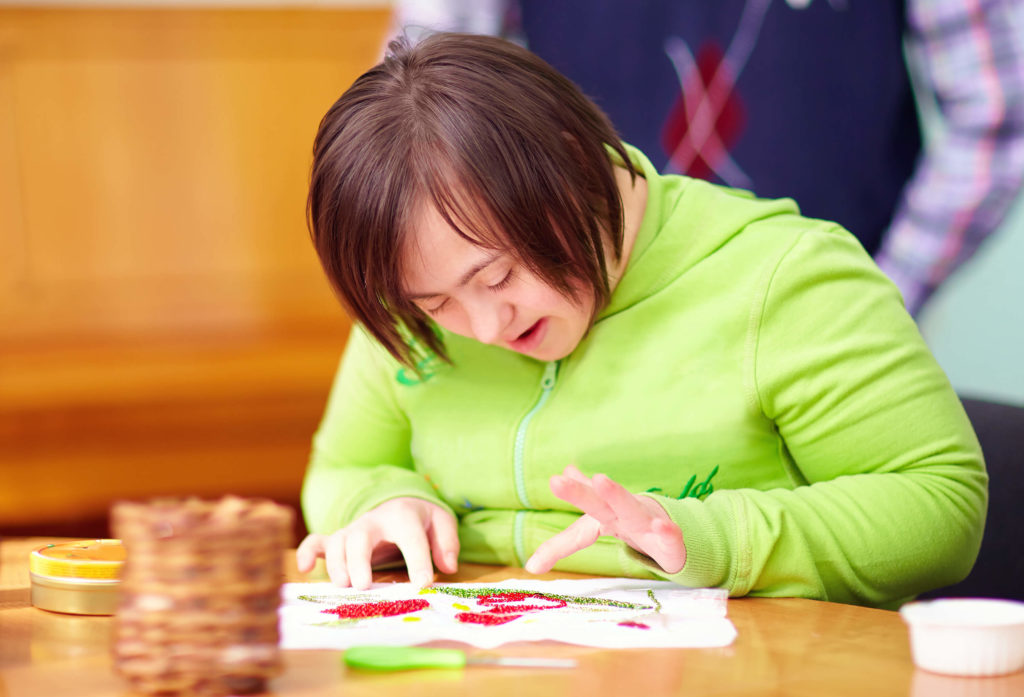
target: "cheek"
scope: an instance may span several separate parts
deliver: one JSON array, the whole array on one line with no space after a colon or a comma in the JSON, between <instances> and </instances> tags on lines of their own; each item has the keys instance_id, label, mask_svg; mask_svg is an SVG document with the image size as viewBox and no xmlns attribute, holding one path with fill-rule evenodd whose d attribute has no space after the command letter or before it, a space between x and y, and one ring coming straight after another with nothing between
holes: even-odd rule
<instances>
[{"instance_id":1,"label":"cheek","mask_svg":"<svg viewBox=\"0 0 1024 697\"><path fill-rule=\"evenodd\" d=\"M568 321L575 326L588 327L591 321L594 302L591 294L582 283L578 285L577 294L581 302L576 302L571 298L562 294L539 278L525 271L521 271L520 281L506 300L516 307L517 312L540 316L550 316Z\"/></svg>"},{"instance_id":2,"label":"cheek","mask_svg":"<svg viewBox=\"0 0 1024 697\"><path fill-rule=\"evenodd\" d=\"M470 324L466 315L463 311L457 309L445 313L441 316L434 318L434 321L443 329L452 333L472 338L471 333Z\"/></svg>"},{"instance_id":3,"label":"cheek","mask_svg":"<svg viewBox=\"0 0 1024 697\"><path fill-rule=\"evenodd\" d=\"M591 317L591 310L593 306L593 302L588 293L582 290L578 291L579 302L552 289L548 289L544 299L550 314L565 318L574 323L589 324Z\"/></svg>"},{"instance_id":4,"label":"cheek","mask_svg":"<svg viewBox=\"0 0 1024 697\"><path fill-rule=\"evenodd\" d=\"M539 279L532 278L524 281L515 293L515 297L511 299L513 303L522 309L526 309L543 314L549 314L563 316L572 309L572 301Z\"/></svg>"}]
</instances>

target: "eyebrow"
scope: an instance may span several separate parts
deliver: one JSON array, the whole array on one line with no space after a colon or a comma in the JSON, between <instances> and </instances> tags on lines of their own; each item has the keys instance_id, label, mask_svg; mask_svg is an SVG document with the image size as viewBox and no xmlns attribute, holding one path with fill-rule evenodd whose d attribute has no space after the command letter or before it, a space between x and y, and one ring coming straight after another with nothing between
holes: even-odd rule
<instances>
[{"instance_id":1,"label":"eyebrow","mask_svg":"<svg viewBox=\"0 0 1024 697\"><path fill-rule=\"evenodd\" d=\"M502 254L500 251L491 254L472 267L464 273L457 284L458 289L463 287L470 282L475 275L496 261ZM440 296L444 293L429 292L427 293L413 294L406 296L410 300L418 300L427 299Z\"/></svg>"}]
</instances>

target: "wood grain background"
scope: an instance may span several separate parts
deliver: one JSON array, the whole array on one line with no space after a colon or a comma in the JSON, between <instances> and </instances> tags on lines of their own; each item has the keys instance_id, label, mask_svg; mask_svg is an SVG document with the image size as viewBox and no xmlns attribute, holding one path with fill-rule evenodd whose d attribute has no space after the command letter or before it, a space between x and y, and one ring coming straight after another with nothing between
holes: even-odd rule
<instances>
[{"instance_id":1,"label":"wood grain background","mask_svg":"<svg viewBox=\"0 0 1024 697\"><path fill-rule=\"evenodd\" d=\"M304 208L313 135L324 112L357 75L377 61L389 19L387 10L27 9L0 8L0 531L91 536L105 534L106 513L112 500L167 495L260 495L296 505L309 447L349 325L323 279L305 229Z\"/></svg>"}]
</instances>

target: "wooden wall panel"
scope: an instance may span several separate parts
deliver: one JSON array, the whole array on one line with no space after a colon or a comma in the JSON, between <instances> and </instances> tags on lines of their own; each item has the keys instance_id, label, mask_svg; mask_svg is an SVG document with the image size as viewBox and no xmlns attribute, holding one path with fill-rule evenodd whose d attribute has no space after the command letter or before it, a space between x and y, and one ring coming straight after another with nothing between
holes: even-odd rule
<instances>
[{"instance_id":1,"label":"wooden wall panel","mask_svg":"<svg viewBox=\"0 0 1024 697\"><path fill-rule=\"evenodd\" d=\"M160 493L260 493L294 501L308 447L348 326L319 269L305 229L304 206L312 139L322 114L358 74L377 61L388 19L387 10L0 9L0 526L102 514L112 498Z\"/></svg>"},{"instance_id":2,"label":"wooden wall panel","mask_svg":"<svg viewBox=\"0 0 1024 697\"><path fill-rule=\"evenodd\" d=\"M320 116L354 77L375 61L387 15L379 11L198 11L0 10L3 37L0 52L0 153L14 151L2 174L7 197L17 199L4 216L4 249L19 266L0 280L0 316L7 340L67 333L154 332L261 325L268 320L330 316L336 309L316 269L302 217L312 138Z\"/></svg>"}]
</instances>

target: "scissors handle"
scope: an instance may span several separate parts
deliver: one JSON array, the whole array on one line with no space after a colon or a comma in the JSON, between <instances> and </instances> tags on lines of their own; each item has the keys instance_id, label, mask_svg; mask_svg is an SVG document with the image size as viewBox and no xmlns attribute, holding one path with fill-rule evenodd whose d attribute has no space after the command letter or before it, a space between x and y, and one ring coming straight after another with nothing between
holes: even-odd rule
<instances>
[{"instance_id":1,"label":"scissors handle","mask_svg":"<svg viewBox=\"0 0 1024 697\"><path fill-rule=\"evenodd\" d=\"M352 647L345 651L343 659L346 665L359 669L385 672L431 668L463 668L467 662L466 654L462 650L434 648L368 645Z\"/></svg>"}]
</instances>

